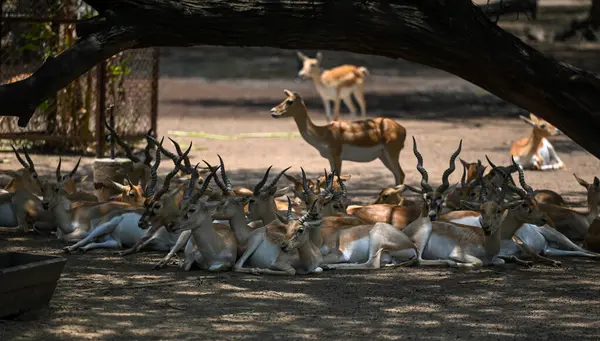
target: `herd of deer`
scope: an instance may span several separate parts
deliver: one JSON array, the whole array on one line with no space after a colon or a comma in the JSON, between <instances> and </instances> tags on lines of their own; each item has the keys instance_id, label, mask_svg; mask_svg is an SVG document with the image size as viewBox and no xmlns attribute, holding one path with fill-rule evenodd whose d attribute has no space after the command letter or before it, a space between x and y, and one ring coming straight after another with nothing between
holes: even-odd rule
<instances>
[{"instance_id":1,"label":"herd of deer","mask_svg":"<svg viewBox=\"0 0 600 341\"><path fill-rule=\"evenodd\" d=\"M421 179L419 188L404 184L405 175L398 161L406 139L406 129L392 119L379 118L350 122L338 121L340 97L347 105L350 94L356 94L363 116L366 111L361 84L367 69L348 66L329 74L329 83L320 80L320 55L314 59L298 54L305 65L300 72L313 78L326 106L333 92L337 119L324 126L316 126L310 118L299 94L285 90L286 98L271 110L272 117L293 117L303 138L329 160L331 171L311 180L302 168L300 177L286 174L290 167L283 169L268 183L271 165L253 188L234 187L221 157L216 167L203 160L206 167L195 164L188 157L192 144L184 151L173 139L174 154L149 134L143 156L135 154L107 123L107 129L134 164L123 183L113 182L102 184L116 193L107 201L99 202L96 196L78 189L77 165L67 174L62 175L59 157L55 182L40 178L26 149L23 156L13 147L17 159L24 168L11 173L12 179L0 195L0 225L11 231L55 232L58 239L71 244L63 249L69 253L100 248L120 249L123 256L149 249L169 253L155 266L162 269L182 249L185 256L180 266L188 272L194 265L206 271L232 271L256 274L288 275L317 273L330 269L376 269L383 266L438 265L469 268L513 262L530 267L534 260L557 266L561 263L547 257L564 256L600 258L600 224L597 219L600 200L600 181L596 176L591 183L574 176L587 192L588 209L585 213L569 208L559 194L548 190L534 190L526 183L523 168L556 169L564 166L545 137L556 133L556 128L532 115L527 121L534 126L533 136L516 141L511 150L512 164L498 167L486 157L490 170L479 161L470 163L460 159L463 170L460 184L450 185L449 180L462 147L462 139L453 155L437 189L431 185L414 137L413 149ZM342 160L368 162L378 158L393 173L397 187L383 189L374 203L366 206L347 205L349 175L341 175ZM159 183L158 168L165 156L173 162L173 168ZM420 200L409 200L402 195L407 190L420 194ZM278 186L283 176L292 183L287 187ZM513 181L512 173L518 173L519 186ZM338 89L329 90L337 78Z\"/></svg>"}]
</instances>

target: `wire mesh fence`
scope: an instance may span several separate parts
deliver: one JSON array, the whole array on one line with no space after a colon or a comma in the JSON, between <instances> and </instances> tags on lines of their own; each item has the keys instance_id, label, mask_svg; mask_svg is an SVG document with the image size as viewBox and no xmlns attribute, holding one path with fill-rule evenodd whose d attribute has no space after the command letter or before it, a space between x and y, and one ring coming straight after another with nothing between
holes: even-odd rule
<instances>
[{"instance_id":1,"label":"wire mesh fence","mask_svg":"<svg viewBox=\"0 0 600 341\"><path fill-rule=\"evenodd\" d=\"M106 108L114 104L115 126L120 135L132 142L141 141L148 130L156 128L158 77L158 49L149 48L126 51L113 56L83 75L40 105L26 128L18 128L16 117L0 117L0 139L11 139L14 144L26 144L30 147L59 152L86 152L95 151L98 156L103 155L106 150L103 125ZM0 0L0 82L4 84L20 80L28 76L41 66L45 59L66 49L76 43L75 23L79 20L88 18L98 14L82 0Z\"/></svg>"}]
</instances>

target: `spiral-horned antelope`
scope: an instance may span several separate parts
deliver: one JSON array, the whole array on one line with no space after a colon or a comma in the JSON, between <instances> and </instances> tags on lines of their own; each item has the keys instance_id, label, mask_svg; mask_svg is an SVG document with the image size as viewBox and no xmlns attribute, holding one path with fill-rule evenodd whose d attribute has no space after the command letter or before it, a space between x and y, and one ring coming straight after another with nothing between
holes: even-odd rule
<instances>
[{"instance_id":1,"label":"spiral-horned antelope","mask_svg":"<svg viewBox=\"0 0 600 341\"><path fill-rule=\"evenodd\" d=\"M150 180L150 165L152 161L152 150L155 146L156 140L151 138L152 128L147 132L146 137L147 143L143 151L144 159L142 160L139 156L134 154L131 148L117 133L114 128L109 125L108 121L105 121L105 126L116 143L123 148L128 159L132 160L132 170L125 176L131 181L133 181L132 185L139 185L143 188L145 188Z\"/></svg>"},{"instance_id":2,"label":"spiral-horned antelope","mask_svg":"<svg viewBox=\"0 0 600 341\"><path fill-rule=\"evenodd\" d=\"M500 224L503 216L503 204L492 200L486 200L485 193L482 193L483 203L464 203L479 210L482 215L482 228L463 226L436 220L439 213L443 194L447 187L434 190L428 183L428 175L423 165L423 159L417 148L416 142L413 137L413 151L417 159L417 169L422 176L421 185L424 203L422 216L408 225L402 230L415 244L418 249L416 263L422 265L443 265L457 267L471 268L486 265L499 265L504 264L503 260L497 257L501 244L500 238L501 234ZM448 176L455 170L454 161L461 150L462 139L458 149L452 156L449 168L444 172L444 176Z\"/></svg>"},{"instance_id":3,"label":"spiral-horned antelope","mask_svg":"<svg viewBox=\"0 0 600 341\"><path fill-rule=\"evenodd\" d=\"M309 221L310 216L318 215L318 206L316 201L309 209L307 213L297 220L293 219L290 204L286 218L280 216L268 224L252 231L248 236L246 248L232 269L236 272L257 274L288 275L315 273L319 273L323 271L319 266L321 262L321 254L319 248L310 244L310 234L309 229L318 228L320 221ZM301 248L304 244L308 248ZM291 240L291 236L296 237ZM248 264L250 267L243 266Z\"/></svg>"},{"instance_id":4,"label":"spiral-horned antelope","mask_svg":"<svg viewBox=\"0 0 600 341\"><path fill-rule=\"evenodd\" d=\"M94 228L87 236L71 246L65 248L65 252L72 252L79 249L83 251L96 248L106 248L119 249L125 246L131 246L136 252L145 247L158 251L169 251L179 237L172 230L168 230L164 220L160 221L159 227L154 231L151 229L144 230L139 222L143 215L147 214L147 207L131 206L135 209L116 215L109 220ZM158 192L154 193L155 179L155 168L151 169L151 179L150 184L147 190L147 195L154 195L147 200L155 204L151 207L157 209L156 213L159 214L165 212L156 207L156 202L168 189L170 179L178 173L180 163L184 157L180 157L174 168L166 177L162 187ZM190 146L185 155L189 154ZM154 218L153 222L159 220ZM157 162L161 162L158 157Z\"/></svg>"},{"instance_id":5,"label":"spiral-horned antelope","mask_svg":"<svg viewBox=\"0 0 600 341\"><path fill-rule=\"evenodd\" d=\"M442 183L435 191L428 183L427 173L425 171L421 185L422 190L407 185L407 188L414 192L425 196L426 203L422 205L418 205L401 206L386 204L376 204L348 209L348 213L356 216L362 220L369 223L384 222L388 223L401 230L410 223L424 215L433 221L437 220L442 212L442 205L444 202L444 196L451 188L448 178L455 169L455 161L462 147L462 139L459 148L450 156L450 167L442 174ZM419 170L424 169L420 166ZM416 143L413 138L413 143Z\"/></svg>"},{"instance_id":6,"label":"spiral-horned antelope","mask_svg":"<svg viewBox=\"0 0 600 341\"><path fill-rule=\"evenodd\" d=\"M195 262L203 270L214 272L230 270L233 266L237 257L237 242L235 234L230 226L214 223L205 201L201 198L206 190L211 179L215 174L219 167L214 168L204 182L201 188L194 193L196 183L199 177L196 167L193 172L191 180L186 190L180 209L180 214L175 225L172 230L181 233L176 243L167 256L162 259L154 268L158 269L163 268L181 247L185 245L185 259L181 266L185 271L189 271Z\"/></svg>"},{"instance_id":7,"label":"spiral-horned antelope","mask_svg":"<svg viewBox=\"0 0 600 341\"><path fill-rule=\"evenodd\" d=\"M319 151L320 155L328 159L331 169L335 169L340 175L342 171L342 161L368 162L378 159L394 174L395 186L404 183L405 175L399 163L400 153L404 146L406 135L406 129L392 119L386 118L379 118L350 122L335 121L323 126L316 126L309 117L305 104L299 94L284 90L287 97L283 102L271 109L271 116L275 118L293 117L303 139L309 144Z\"/></svg>"},{"instance_id":8,"label":"spiral-horned antelope","mask_svg":"<svg viewBox=\"0 0 600 341\"><path fill-rule=\"evenodd\" d=\"M564 163L559 157L551 143L548 141L547 137L559 134L559 130L548 122L535 116L534 114L530 113L529 118L520 115L520 119L533 127L530 135L519 139L512 144L510 150L510 156L514 158L518 165L525 169L532 170L552 170L561 169L565 167Z\"/></svg>"},{"instance_id":9,"label":"spiral-horned antelope","mask_svg":"<svg viewBox=\"0 0 600 341\"><path fill-rule=\"evenodd\" d=\"M523 264L527 264L519 258L528 257L553 265L560 265L560 263L542 256L575 256L595 258L600 258L598 254L585 250L574 243L561 233L548 225L549 221L537 202L534 191L525 181L523 170L519 169L519 181L523 190L509 183L508 188L517 194L519 198L512 202L516 203L507 213L502 223L502 248L498 257ZM481 226L479 215L475 214L469 217L450 220L452 222L474 226Z\"/></svg>"},{"instance_id":10,"label":"spiral-horned antelope","mask_svg":"<svg viewBox=\"0 0 600 341\"><path fill-rule=\"evenodd\" d=\"M146 230L145 234L130 248L120 252L121 257L139 252L144 247L158 238L157 234L163 227L173 237L173 229L176 225L176 222L180 215L179 204L182 202L177 202L175 198L180 192L182 188L177 188L169 192L170 181L177 175L180 170L181 164L187 157L192 147L192 142L185 152L181 153L178 144L172 141L176 147L179 155L176 160L174 169L168 173L164 180L161 188L155 192L157 176L154 170L151 174L151 182L145 192L146 199L144 202L144 209L138 221L139 228ZM156 160L155 164L160 162L160 151L164 149L160 143L157 147ZM170 250L180 238L176 237L172 242L167 250Z\"/></svg>"},{"instance_id":11,"label":"spiral-horned antelope","mask_svg":"<svg viewBox=\"0 0 600 341\"><path fill-rule=\"evenodd\" d=\"M140 212L141 209L139 205L126 202L111 201L98 203L94 202L76 202L71 200L64 189L64 182L60 176L57 176L56 183L46 183L42 184L42 190L43 194L42 205L45 211L50 212L57 227L57 235L58 239L68 242L77 242L87 237L91 231L98 226L124 214ZM147 196L151 196L152 191L147 191L155 186L157 179L156 173L160 163L160 152L156 150L155 162L151 169L152 179L150 184L155 183L146 189ZM130 217L127 222L138 224L138 221Z\"/></svg>"},{"instance_id":12,"label":"spiral-horned antelope","mask_svg":"<svg viewBox=\"0 0 600 341\"><path fill-rule=\"evenodd\" d=\"M365 67L350 65L343 65L327 70L321 71L322 54L318 52L315 58L310 58L300 52L296 53L302 64L302 68L298 73L298 77L305 79L312 79L317 91L323 102L325 108L326 116L328 121L332 121L330 101L334 101L334 121L339 120L340 110L340 100L343 100L353 116L356 116L356 108L352 102L352 94L359 104L362 118L366 117L366 103L364 97L364 81L368 71Z\"/></svg>"}]
</instances>

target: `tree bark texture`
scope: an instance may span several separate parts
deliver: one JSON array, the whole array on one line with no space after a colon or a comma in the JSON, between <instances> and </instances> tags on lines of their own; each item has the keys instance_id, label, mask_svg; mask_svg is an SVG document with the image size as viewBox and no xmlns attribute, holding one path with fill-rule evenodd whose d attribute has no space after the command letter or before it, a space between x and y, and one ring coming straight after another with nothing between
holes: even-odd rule
<instances>
[{"instance_id":1,"label":"tree bark texture","mask_svg":"<svg viewBox=\"0 0 600 341\"><path fill-rule=\"evenodd\" d=\"M19 126L25 126L37 105L102 60L124 49L157 46L217 45L226 46L264 46L288 49L315 49L340 50L405 59L450 72L485 89L503 99L524 108L549 121L595 156L600 157L600 140L596 137L600 129L600 79L594 74L554 60L547 57L490 21L483 11L468 0L408 0L386 1L353 0L293 1L258 0L122 0L118 1L88 0L89 4L100 12L100 17L86 21L79 29L80 40L72 47L46 63L28 79L0 87L0 106L3 115L19 116Z\"/></svg>"}]
</instances>

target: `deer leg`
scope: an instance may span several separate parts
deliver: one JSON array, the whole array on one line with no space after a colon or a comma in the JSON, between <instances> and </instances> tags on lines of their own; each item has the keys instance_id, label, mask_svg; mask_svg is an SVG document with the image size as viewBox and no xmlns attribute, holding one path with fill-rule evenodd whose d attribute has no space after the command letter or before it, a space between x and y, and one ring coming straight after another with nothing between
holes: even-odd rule
<instances>
[{"instance_id":1,"label":"deer leg","mask_svg":"<svg viewBox=\"0 0 600 341\"><path fill-rule=\"evenodd\" d=\"M154 266L154 269L160 269L164 267L176 254L178 252L183 248L184 248L190 239L192 232L191 230L186 230L180 234L175 244L171 249L169 253L160 261Z\"/></svg>"},{"instance_id":2,"label":"deer leg","mask_svg":"<svg viewBox=\"0 0 600 341\"><path fill-rule=\"evenodd\" d=\"M336 90L334 106L334 116L333 120L336 121L340 120L339 119L340 113L340 90L338 87Z\"/></svg>"},{"instance_id":3,"label":"deer leg","mask_svg":"<svg viewBox=\"0 0 600 341\"><path fill-rule=\"evenodd\" d=\"M121 221L120 216L115 218L114 218L109 221L105 223L100 225L93 230L84 238L80 240L76 243L68 247L63 248L64 252L70 253L92 242L95 238L106 235L112 233Z\"/></svg>"},{"instance_id":4,"label":"deer leg","mask_svg":"<svg viewBox=\"0 0 600 341\"><path fill-rule=\"evenodd\" d=\"M361 113L362 118L366 117L366 103L364 97L364 84L362 83L358 85L357 85L356 89L353 94L354 97L357 101L359 105Z\"/></svg>"},{"instance_id":5,"label":"deer leg","mask_svg":"<svg viewBox=\"0 0 600 341\"><path fill-rule=\"evenodd\" d=\"M264 233L258 233L260 234L255 234L248 240L246 249L237 261L233 268L233 271L238 272L247 273L251 273L255 274L258 268L244 268L243 266L245 263L254 253L263 242Z\"/></svg>"},{"instance_id":6,"label":"deer leg","mask_svg":"<svg viewBox=\"0 0 600 341\"><path fill-rule=\"evenodd\" d=\"M326 117L328 122L331 122L332 118L330 101L324 97L322 97L322 99L325 109Z\"/></svg>"},{"instance_id":7,"label":"deer leg","mask_svg":"<svg viewBox=\"0 0 600 341\"><path fill-rule=\"evenodd\" d=\"M295 270L289 263L285 262L276 262L267 269L263 269L259 268L255 269L251 269L254 271L252 273L256 275L262 274L275 275L295 275L296 271Z\"/></svg>"},{"instance_id":8,"label":"deer leg","mask_svg":"<svg viewBox=\"0 0 600 341\"><path fill-rule=\"evenodd\" d=\"M91 249L102 248L114 249L118 249L121 248L121 244L118 240L114 239L111 238L102 242L93 242L88 244L81 248L82 252L86 252Z\"/></svg>"},{"instance_id":9,"label":"deer leg","mask_svg":"<svg viewBox=\"0 0 600 341\"><path fill-rule=\"evenodd\" d=\"M506 262L513 262L517 264L518 265L529 267L533 266L533 262L529 261L525 261L513 255L510 256L500 255L497 257L500 258L504 260Z\"/></svg>"},{"instance_id":10,"label":"deer leg","mask_svg":"<svg viewBox=\"0 0 600 341\"><path fill-rule=\"evenodd\" d=\"M336 174L341 174L342 170L342 160L341 155L342 151L341 147L330 147L329 154L330 152L330 158L329 156L328 160L330 164L330 170L334 170L338 173Z\"/></svg>"},{"instance_id":11,"label":"deer leg","mask_svg":"<svg viewBox=\"0 0 600 341\"><path fill-rule=\"evenodd\" d=\"M513 235L512 239L523 253L529 255L533 259L545 264L548 264L552 266L561 266L562 263L540 255L535 250L525 243L520 238L515 235Z\"/></svg>"},{"instance_id":12,"label":"deer leg","mask_svg":"<svg viewBox=\"0 0 600 341\"><path fill-rule=\"evenodd\" d=\"M469 269L481 267L484 265L483 261L477 257L467 254L462 253L462 251L453 251L449 256L449 258L456 262L458 268L469 268Z\"/></svg>"},{"instance_id":13,"label":"deer leg","mask_svg":"<svg viewBox=\"0 0 600 341\"><path fill-rule=\"evenodd\" d=\"M395 181L395 186L403 184L405 178L405 174L402 169L399 163L399 150L397 154L396 151L389 151L385 149L379 159L381 160L385 167L393 173Z\"/></svg>"},{"instance_id":14,"label":"deer leg","mask_svg":"<svg viewBox=\"0 0 600 341\"><path fill-rule=\"evenodd\" d=\"M131 255L131 254L139 252L141 249L143 247L152 241L153 238L156 233L162 226L163 225L153 225L146 231L145 235L130 248L125 250L118 253L118 255L122 256Z\"/></svg>"},{"instance_id":15,"label":"deer leg","mask_svg":"<svg viewBox=\"0 0 600 341\"><path fill-rule=\"evenodd\" d=\"M342 99L344 103L349 110L352 116L355 117L357 116L356 108L354 104L353 102L352 104L352 100L351 96L348 96Z\"/></svg>"}]
</instances>

